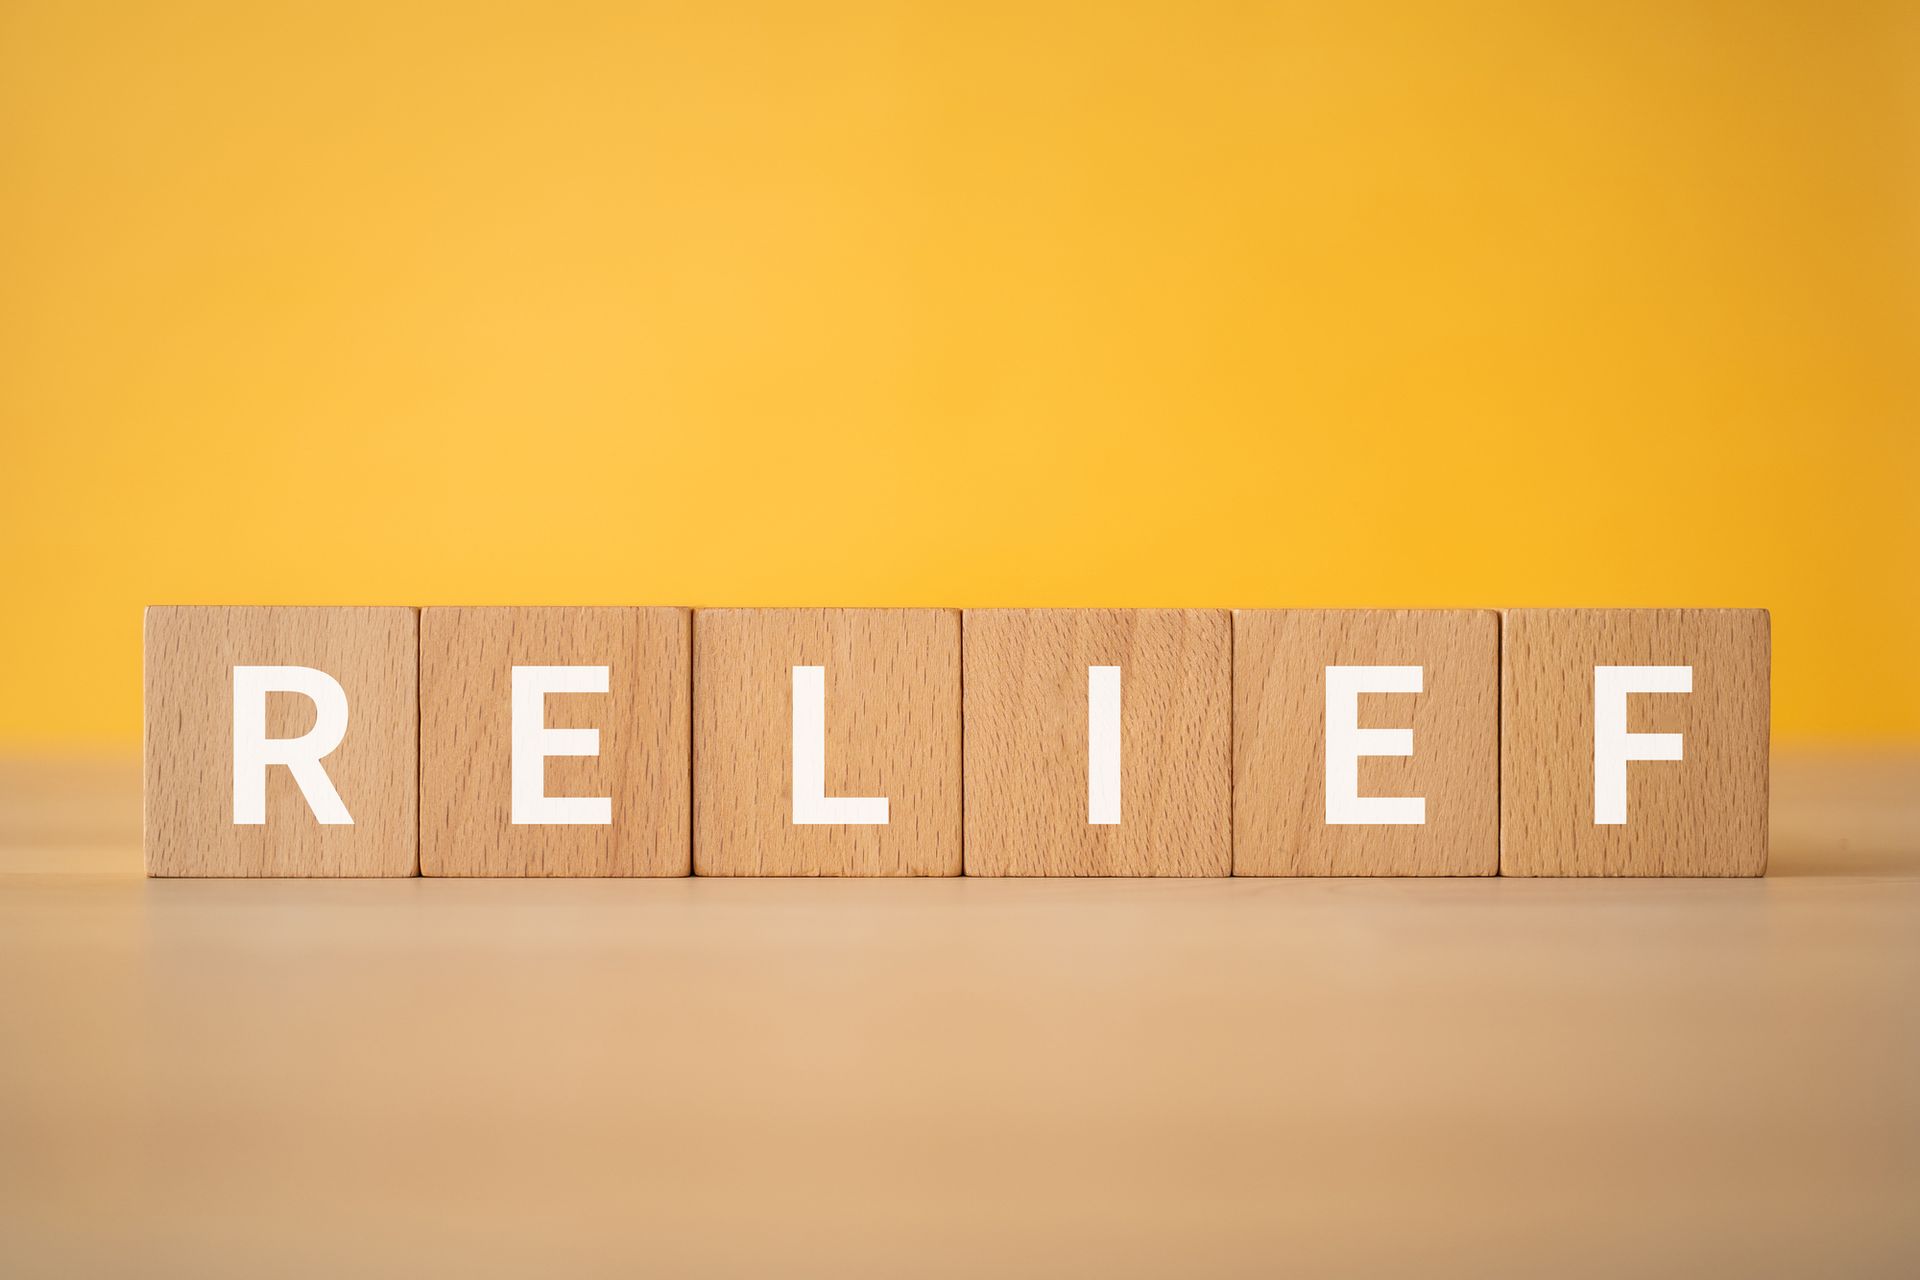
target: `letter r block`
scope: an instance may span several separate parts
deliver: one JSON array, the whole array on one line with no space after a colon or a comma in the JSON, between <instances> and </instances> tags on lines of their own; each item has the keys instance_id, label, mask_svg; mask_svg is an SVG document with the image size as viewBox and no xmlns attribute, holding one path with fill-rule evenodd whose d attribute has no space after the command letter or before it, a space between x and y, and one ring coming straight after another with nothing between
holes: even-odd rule
<instances>
[{"instance_id":1,"label":"letter r block","mask_svg":"<svg viewBox=\"0 0 1920 1280\"><path fill-rule=\"evenodd\" d=\"M1227 611L1203 609L984 609L965 612L966 870L973 876L1227 876L1231 868L1231 623Z\"/></svg>"},{"instance_id":2,"label":"letter r block","mask_svg":"<svg viewBox=\"0 0 1920 1280\"><path fill-rule=\"evenodd\" d=\"M962 872L960 622L958 611L935 609L701 609L694 618L694 866L700 876L954 876Z\"/></svg>"},{"instance_id":3,"label":"letter r block","mask_svg":"<svg viewBox=\"0 0 1920 1280\"><path fill-rule=\"evenodd\" d=\"M1234 615L1234 874L1280 876L1492 876L1499 869L1498 778L1499 617L1489 610L1286 610L1237 610ZM1350 721L1362 730L1411 730L1411 756L1346 749L1328 734L1330 667L1356 668L1363 689L1373 667L1418 668L1419 692L1362 692ZM1344 797L1418 797L1423 818L1421 822L1330 821L1331 789Z\"/></svg>"},{"instance_id":4,"label":"letter r block","mask_svg":"<svg viewBox=\"0 0 1920 1280\"><path fill-rule=\"evenodd\" d=\"M422 611L420 661L422 767L421 871L427 876L684 876L690 872L691 611L656 607L431 607ZM528 692L516 710L516 667ZM607 821L556 821L589 812ZM602 691L556 691L569 684ZM567 805L573 797L602 803ZM516 779L525 791L516 803Z\"/></svg>"},{"instance_id":5,"label":"letter r block","mask_svg":"<svg viewBox=\"0 0 1920 1280\"><path fill-rule=\"evenodd\" d=\"M147 874L157 877L234 877L411 876L417 870L417 613L411 608L237 607L151 607L145 617L144 845ZM254 671L237 694L235 668L308 668L297 682ZM301 758L297 765L246 762L276 752ZM334 711L344 711L336 746L325 730ZM333 794L344 812L323 823ZM296 686L317 691L336 704L330 708ZM311 734L311 749L303 753L293 741ZM256 811L243 797L261 798L265 801ZM236 752L247 779L236 778ZM236 811L236 783L244 801Z\"/></svg>"},{"instance_id":6,"label":"letter r block","mask_svg":"<svg viewBox=\"0 0 1920 1280\"><path fill-rule=\"evenodd\" d=\"M1502 874L1513 876L1757 876L1765 873L1768 849L1770 630L1767 611L1736 609L1526 609L1503 614L1502 687Z\"/></svg>"}]
</instances>

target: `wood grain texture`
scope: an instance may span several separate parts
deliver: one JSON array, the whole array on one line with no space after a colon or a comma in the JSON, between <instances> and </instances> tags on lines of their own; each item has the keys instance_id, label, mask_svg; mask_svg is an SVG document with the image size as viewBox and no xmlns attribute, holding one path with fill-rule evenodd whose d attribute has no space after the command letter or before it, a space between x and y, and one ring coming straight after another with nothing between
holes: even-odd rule
<instances>
[{"instance_id":1,"label":"wood grain texture","mask_svg":"<svg viewBox=\"0 0 1920 1280\"><path fill-rule=\"evenodd\" d=\"M835 609L699 609L694 620L694 867L703 876L955 876L962 870L960 622L958 611L934 609ZM886 825L795 825L792 821L792 668L798 664L824 667L826 795L888 798Z\"/></svg>"},{"instance_id":2,"label":"wood grain texture","mask_svg":"<svg viewBox=\"0 0 1920 1280\"><path fill-rule=\"evenodd\" d=\"M425 608L421 618L421 871L427 876L679 876L691 871L691 612L680 608L591 607ZM609 825L513 824L511 800L512 668L517 665L608 666L607 694L548 694L546 725L595 729L600 733L597 757L549 757L544 768L548 796L609 796L612 820Z\"/></svg>"},{"instance_id":3,"label":"wood grain texture","mask_svg":"<svg viewBox=\"0 0 1920 1280\"><path fill-rule=\"evenodd\" d=\"M152 607L145 617L144 845L149 876L411 876L417 871L417 613L413 608L229 607ZM314 666L340 682L349 702L347 734L322 765L353 819L352 824L321 825L286 767L268 768L265 823L245 826L233 823L233 667L237 665ZM268 697L268 735L296 737L314 725L313 702L288 693Z\"/></svg>"},{"instance_id":4,"label":"wood grain texture","mask_svg":"<svg viewBox=\"0 0 1920 1280\"><path fill-rule=\"evenodd\" d=\"M964 620L966 715L966 874L980 876L1226 876L1231 871L1231 623L1224 610L988 609L967 611ZM1095 826L1088 821L1088 667L1121 666L1121 822Z\"/></svg>"},{"instance_id":5,"label":"wood grain texture","mask_svg":"<svg viewBox=\"0 0 1920 1280\"><path fill-rule=\"evenodd\" d=\"M1234 613L1234 871L1235 875L1426 876L1494 875L1499 867L1498 749L1499 616L1491 610L1239 610ZM1359 722L1364 727L1411 727L1415 743L1412 757L1362 757L1359 766L1361 796L1422 796L1426 821L1417 825L1330 825L1325 821L1326 667L1333 665L1416 665L1424 668L1422 693L1363 694Z\"/></svg>"},{"instance_id":6,"label":"wood grain texture","mask_svg":"<svg viewBox=\"0 0 1920 1280\"><path fill-rule=\"evenodd\" d=\"M1508 610L1503 616L1502 699L1502 874L1513 876L1763 876L1767 864L1770 685L1770 629L1767 611L1730 609ZM1683 737L1683 759L1629 763L1627 823L1596 826L1594 814L1594 669L1601 665L1691 665L1691 693L1635 695L1628 699L1628 729L1635 733L1680 733Z\"/></svg>"}]
</instances>

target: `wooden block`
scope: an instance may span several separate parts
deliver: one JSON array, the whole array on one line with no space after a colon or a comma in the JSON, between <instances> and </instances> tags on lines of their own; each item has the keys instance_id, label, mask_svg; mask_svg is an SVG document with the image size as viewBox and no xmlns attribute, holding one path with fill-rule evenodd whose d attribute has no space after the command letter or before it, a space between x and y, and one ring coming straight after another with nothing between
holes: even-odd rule
<instances>
[{"instance_id":1,"label":"wooden block","mask_svg":"<svg viewBox=\"0 0 1920 1280\"><path fill-rule=\"evenodd\" d=\"M1266 876L1494 876L1499 868L1499 617L1493 610L1239 610L1234 613L1234 874ZM1377 730L1411 731L1410 754L1387 754L1409 744L1373 736Z\"/></svg>"},{"instance_id":2,"label":"wooden block","mask_svg":"<svg viewBox=\"0 0 1920 1280\"><path fill-rule=\"evenodd\" d=\"M1231 625L1224 610L968 609L964 621L966 728L966 870L977 876L1226 876L1231 870ZM1118 734L1110 718L1115 683L1118 687Z\"/></svg>"},{"instance_id":3,"label":"wooden block","mask_svg":"<svg viewBox=\"0 0 1920 1280\"><path fill-rule=\"evenodd\" d=\"M145 857L150 876L411 876L417 869L417 611L409 608L233 607L152 607L145 618Z\"/></svg>"},{"instance_id":4,"label":"wooden block","mask_svg":"<svg viewBox=\"0 0 1920 1280\"><path fill-rule=\"evenodd\" d=\"M710 609L695 612L694 867L702 876L953 876L962 872L960 614L938 609Z\"/></svg>"},{"instance_id":5,"label":"wooden block","mask_svg":"<svg viewBox=\"0 0 1920 1280\"><path fill-rule=\"evenodd\" d=\"M691 871L691 613L687 609L614 607L427 608L422 612L420 668L422 759L421 871L428 876L684 876ZM530 738L515 760L516 734Z\"/></svg>"},{"instance_id":6,"label":"wooden block","mask_svg":"<svg viewBox=\"0 0 1920 1280\"><path fill-rule=\"evenodd\" d=\"M1768 845L1770 631L1767 611L1719 609L1545 609L1507 611L1503 617L1502 750L1502 874L1522 876L1757 876L1765 873Z\"/></svg>"}]
</instances>

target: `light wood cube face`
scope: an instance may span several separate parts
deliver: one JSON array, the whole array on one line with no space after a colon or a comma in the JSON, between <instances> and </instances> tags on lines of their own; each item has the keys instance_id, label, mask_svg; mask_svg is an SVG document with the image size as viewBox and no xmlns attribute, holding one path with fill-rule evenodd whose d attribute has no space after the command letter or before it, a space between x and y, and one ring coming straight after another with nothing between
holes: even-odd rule
<instances>
[{"instance_id":1,"label":"light wood cube face","mask_svg":"<svg viewBox=\"0 0 1920 1280\"><path fill-rule=\"evenodd\" d=\"M421 871L428 876L684 876L691 871L691 612L685 609L618 607L427 608L422 612L420 653L422 769Z\"/></svg>"},{"instance_id":2,"label":"light wood cube face","mask_svg":"<svg viewBox=\"0 0 1920 1280\"><path fill-rule=\"evenodd\" d=\"M145 618L145 858L149 876L305 877L408 876L417 868L417 613L410 608L239 607L152 607Z\"/></svg>"},{"instance_id":3,"label":"light wood cube face","mask_svg":"<svg viewBox=\"0 0 1920 1280\"><path fill-rule=\"evenodd\" d=\"M1486 610L1239 610L1234 613L1234 874L1268 876L1491 876L1499 867L1499 617Z\"/></svg>"},{"instance_id":4,"label":"light wood cube face","mask_svg":"<svg viewBox=\"0 0 1920 1280\"><path fill-rule=\"evenodd\" d=\"M1765 873L1768 844L1768 760L1770 697L1770 627L1764 609L1544 610L1509 610L1503 617L1502 768L1502 874L1521 876L1757 876Z\"/></svg>"},{"instance_id":5,"label":"light wood cube face","mask_svg":"<svg viewBox=\"0 0 1920 1280\"><path fill-rule=\"evenodd\" d=\"M966 873L981 876L1226 876L1231 870L1231 621L1224 610L986 609L965 612L966 784Z\"/></svg>"},{"instance_id":6,"label":"light wood cube face","mask_svg":"<svg viewBox=\"0 0 1920 1280\"><path fill-rule=\"evenodd\" d=\"M714 609L695 612L694 863L701 876L953 876L961 873L961 644L959 612L939 609Z\"/></svg>"}]
</instances>

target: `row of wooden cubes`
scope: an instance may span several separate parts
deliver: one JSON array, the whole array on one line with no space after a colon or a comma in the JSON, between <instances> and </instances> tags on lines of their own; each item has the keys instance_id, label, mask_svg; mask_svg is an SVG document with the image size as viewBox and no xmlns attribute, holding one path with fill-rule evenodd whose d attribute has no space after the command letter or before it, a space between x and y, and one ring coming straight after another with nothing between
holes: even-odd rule
<instances>
[{"instance_id":1,"label":"row of wooden cubes","mask_svg":"<svg viewBox=\"0 0 1920 1280\"><path fill-rule=\"evenodd\" d=\"M363 608L154 607L146 618L146 860L156 876L821 876L1760 875L1766 866L1770 653L1764 610L705 609L600 607ZM322 763L345 813L322 823L290 768L265 769L264 811L237 821L236 667L313 667L336 680L351 711L344 734ZM885 822L804 817L796 805L796 726L806 668L820 669L821 795L885 800ZM604 691L543 693L518 719L541 739L515 744L515 668L606 668ZM515 784L522 798L593 797L599 818L516 822ZM295 739L315 726L313 702L282 694L266 702L266 737ZM1606 678L1615 669L1687 670L1684 697ZM1118 723L1092 727L1102 679Z\"/></svg>"}]
</instances>

